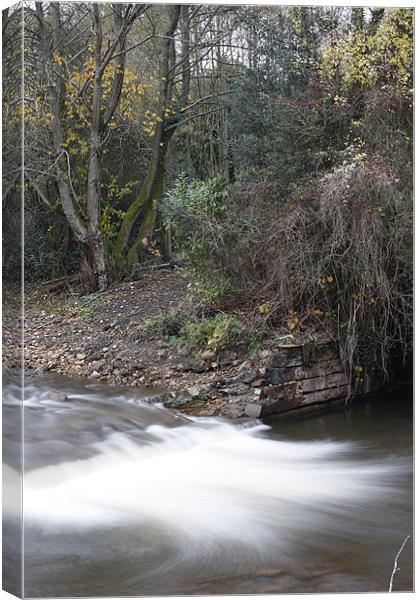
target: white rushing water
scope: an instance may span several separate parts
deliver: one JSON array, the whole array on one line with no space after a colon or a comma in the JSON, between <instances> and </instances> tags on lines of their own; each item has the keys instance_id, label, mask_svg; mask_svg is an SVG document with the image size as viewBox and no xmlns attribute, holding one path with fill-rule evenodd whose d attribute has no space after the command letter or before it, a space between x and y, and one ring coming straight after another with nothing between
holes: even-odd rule
<instances>
[{"instance_id":1,"label":"white rushing water","mask_svg":"<svg viewBox=\"0 0 420 600\"><path fill-rule=\"evenodd\" d=\"M3 506L6 556L5 577L9 587L17 590L20 582L15 566L21 549L20 527L21 480L17 471L21 462L21 439L24 432L24 498L25 593L28 597L97 596L338 591L386 591L394 559L403 539L411 533L411 429L407 416L400 414L401 402L360 407L310 420L286 423L272 418L271 427L256 421L245 425L218 419L190 419L142 402L142 390L121 389L49 376L27 379L23 412L16 378L10 377L4 391L3 418L5 436L3 477L6 483ZM411 546L405 547L396 584L398 590L412 589Z\"/></svg>"},{"instance_id":2,"label":"white rushing water","mask_svg":"<svg viewBox=\"0 0 420 600\"><path fill-rule=\"evenodd\" d=\"M357 447L350 443L328 441L296 442L267 439L264 435L265 425L242 427L219 422L204 423L193 423L178 427L149 426L146 430L148 442L134 440L124 433L112 433L105 441L95 444L96 455L90 458L37 468L26 473L24 484L24 508L25 522L40 525L45 528L104 528L120 524L155 528L183 547L205 552L215 544L249 547L255 552L265 552L274 545L280 548L292 547L294 541L314 530L321 533L346 531L352 512L365 510L389 495L402 468L400 464L357 460Z\"/></svg>"}]
</instances>

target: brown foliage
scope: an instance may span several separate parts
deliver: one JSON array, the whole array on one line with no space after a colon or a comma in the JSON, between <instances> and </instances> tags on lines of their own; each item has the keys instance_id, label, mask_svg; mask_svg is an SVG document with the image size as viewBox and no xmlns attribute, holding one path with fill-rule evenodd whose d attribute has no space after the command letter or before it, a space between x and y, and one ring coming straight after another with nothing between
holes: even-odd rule
<instances>
[{"instance_id":1,"label":"brown foliage","mask_svg":"<svg viewBox=\"0 0 420 600\"><path fill-rule=\"evenodd\" d=\"M291 310L298 315L299 323L310 329L329 332L340 344L344 358L352 365L358 341L366 332L379 341L375 357L386 374L387 358L395 342L406 346L410 338L412 313L412 228L411 181L400 182L379 157L371 155L342 166L320 180L309 189L302 189L287 206L274 196L267 201L270 185L267 181L238 193L227 223L210 222L203 218L201 236L206 237L212 260L224 269L234 283L243 304L245 297L249 307L257 311L261 303L268 306L266 321L286 324Z\"/></svg>"}]
</instances>

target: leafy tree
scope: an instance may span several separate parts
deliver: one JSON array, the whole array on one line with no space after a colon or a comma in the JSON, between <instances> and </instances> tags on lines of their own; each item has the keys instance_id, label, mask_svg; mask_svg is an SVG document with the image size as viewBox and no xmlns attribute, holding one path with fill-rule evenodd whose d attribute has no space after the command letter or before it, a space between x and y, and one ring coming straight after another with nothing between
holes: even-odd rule
<instances>
[{"instance_id":1,"label":"leafy tree","mask_svg":"<svg viewBox=\"0 0 420 600\"><path fill-rule=\"evenodd\" d=\"M112 270L126 270L127 266L137 261L153 235L156 212L156 202L162 194L168 150L172 137L180 125L216 109L207 107L217 96L216 92L202 94L200 88L192 97L190 90L193 71L201 64L211 65L210 52L215 44L222 42L225 32L212 30L212 22L221 9L209 7L126 5L36 3L36 8L27 7L25 22L28 34L27 62L34 65L41 58L36 77L28 76L27 89L32 98L26 116L30 138L38 138L40 121L46 129L40 132L43 152L33 152L27 168L28 179L41 198L49 202L45 188L51 178L55 180L61 205L74 237L85 249L86 256L92 267L94 285L102 289L107 285ZM116 206L109 196L104 201L103 194L112 190L115 196L115 182L109 172L104 176L106 154L115 142L124 143L124 127L134 131L140 118L142 123L141 138L151 140L147 148L143 148L142 173L119 187L118 198L130 197L130 201ZM153 60L144 79L141 79L135 53L147 52L143 46L152 52ZM140 182L140 191L134 192L135 183ZM144 160L146 150L150 155Z\"/></svg>"}]
</instances>

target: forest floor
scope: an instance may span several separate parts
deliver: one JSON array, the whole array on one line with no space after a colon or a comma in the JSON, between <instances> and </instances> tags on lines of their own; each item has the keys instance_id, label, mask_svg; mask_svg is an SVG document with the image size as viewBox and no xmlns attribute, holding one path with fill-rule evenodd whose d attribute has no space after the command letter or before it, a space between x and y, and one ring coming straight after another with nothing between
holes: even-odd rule
<instances>
[{"instance_id":1,"label":"forest floor","mask_svg":"<svg viewBox=\"0 0 420 600\"><path fill-rule=\"evenodd\" d=\"M241 374L246 378L252 371L256 387L272 354L268 347L263 346L253 359L245 352L230 351L216 356L211 352L194 351L187 345L150 331L150 324L155 319L185 306L190 294L188 286L189 282L179 269L163 269L144 273L139 280L116 284L105 292L82 296L68 291L51 294L43 286L27 287L25 291L25 366L32 368L119 385L138 386L170 392L201 386L208 387L240 380ZM9 308L15 300L15 315L9 316L11 310L4 310L3 327L3 362L10 366L17 364L16 318L18 314L17 297L6 293L4 300Z\"/></svg>"}]
</instances>

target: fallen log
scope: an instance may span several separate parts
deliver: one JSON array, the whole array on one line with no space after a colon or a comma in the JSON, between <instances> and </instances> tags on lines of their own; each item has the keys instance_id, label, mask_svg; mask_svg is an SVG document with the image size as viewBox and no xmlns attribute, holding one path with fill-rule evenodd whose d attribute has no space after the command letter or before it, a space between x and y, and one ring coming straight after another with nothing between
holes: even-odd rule
<instances>
[{"instance_id":1,"label":"fallen log","mask_svg":"<svg viewBox=\"0 0 420 600\"><path fill-rule=\"evenodd\" d=\"M48 285L48 292L51 293L58 290L65 288L70 284L80 281L80 274L77 273L70 276L66 276L55 280L51 280L48 282L43 282L42 286L43 285Z\"/></svg>"}]
</instances>

